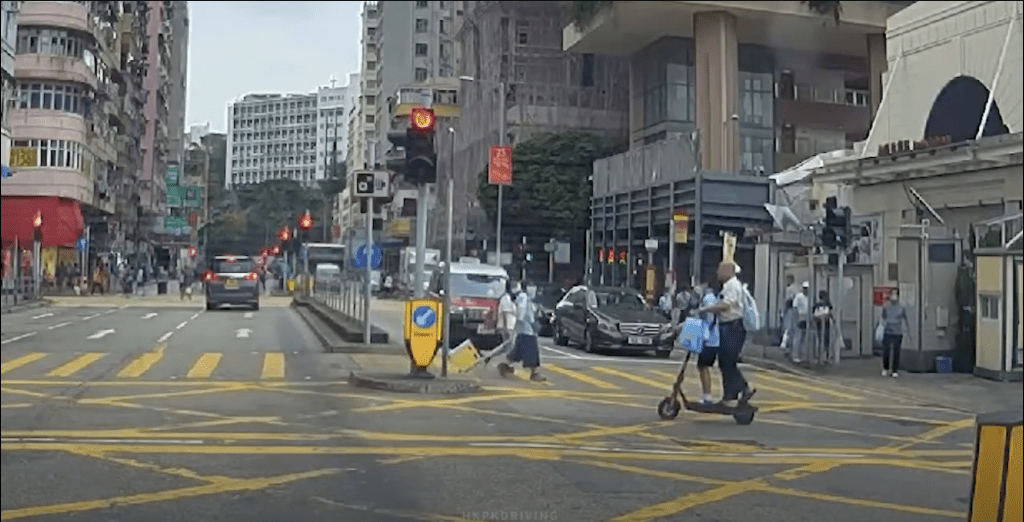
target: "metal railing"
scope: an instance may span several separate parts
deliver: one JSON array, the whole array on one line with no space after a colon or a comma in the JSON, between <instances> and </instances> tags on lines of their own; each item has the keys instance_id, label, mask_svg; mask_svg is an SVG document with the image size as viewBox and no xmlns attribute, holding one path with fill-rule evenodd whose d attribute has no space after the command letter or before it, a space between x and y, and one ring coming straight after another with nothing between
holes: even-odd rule
<instances>
[{"instance_id":1,"label":"metal railing","mask_svg":"<svg viewBox=\"0 0 1024 522\"><path fill-rule=\"evenodd\" d=\"M0 304L5 307L12 306L38 300L40 297L36 292L34 280L31 276L23 276L16 279L13 277L7 277L3 278L0 288Z\"/></svg>"},{"instance_id":2,"label":"metal railing","mask_svg":"<svg viewBox=\"0 0 1024 522\"><path fill-rule=\"evenodd\" d=\"M350 276L345 278L336 277L326 281L316 281L313 288L312 297L348 318L361 324L366 324L366 302L364 277Z\"/></svg>"}]
</instances>

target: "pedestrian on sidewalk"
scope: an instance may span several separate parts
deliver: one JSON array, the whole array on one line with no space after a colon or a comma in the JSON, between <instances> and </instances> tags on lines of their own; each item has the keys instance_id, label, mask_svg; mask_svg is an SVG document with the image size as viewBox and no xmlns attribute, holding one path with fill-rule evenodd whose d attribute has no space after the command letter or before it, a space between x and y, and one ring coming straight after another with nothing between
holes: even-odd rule
<instances>
[{"instance_id":1,"label":"pedestrian on sidewalk","mask_svg":"<svg viewBox=\"0 0 1024 522\"><path fill-rule=\"evenodd\" d=\"M515 328L516 334L513 347L507 357L507 362L500 363L498 368L501 375L505 377L516 373L512 365L520 361L524 368L530 370L530 377L532 381L542 382L547 379L539 372L540 361L536 322L537 314L537 309L530 291L535 295L536 287L534 286L529 290L523 290L522 285L517 282L512 284L511 290L516 306L516 313Z\"/></svg>"},{"instance_id":2,"label":"pedestrian on sidewalk","mask_svg":"<svg viewBox=\"0 0 1024 522\"><path fill-rule=\"evenodd\" d=\"M801 285L801 290L792 298L792 312L795 317L796 327L794 331L795 335L791 336L792 341L792 360L794 364L799 364L808 359L809 351L811 343L811 339L808 333L808 323L807 319L810 308L810 302L809 297L810 289L810 285L808 281L804 281Z\"/></svg>"},{"instance_id":3,"label":"pedestrian on sidewalk","mask_svg":"<svg viewBox=\"0 0 1024 522\"><path fill-rule=\"evenodd\" d=\"M909 341L911 334L909 320L905 309L899 300L899 290L893 287L889 294L889 298L881 312L881 320L884 326L884 332L882 340L883 353L882 366L882 376L897 377L900 366L900 357L904 333L903 327L906 326L906 335Z\"/></svg>"},{"instance_id":4,"label":"pedestrian on sidewalk","mask_svg":"<svg viewBox=\"0 0 1024 522\"><path fill-rule=\"evenodd\" d=\"M748 400L756 391L749 385L738 366L739 358L746 340L746 330L743 322L746 291L736 276L738 267L731 261L724 261L719 264L717 273L718 281L722 283L722 289L719 300L711 306L703 306L697 309L698 313L712 312L716 315L720 338L719 349L707 350L707 357L702 350L701 357L704 361L698 360L698 367L709 367L717 359L723 382L723 399L720 404L727 407L735 407L740 400Z\"/></svg>"}]
</instances>

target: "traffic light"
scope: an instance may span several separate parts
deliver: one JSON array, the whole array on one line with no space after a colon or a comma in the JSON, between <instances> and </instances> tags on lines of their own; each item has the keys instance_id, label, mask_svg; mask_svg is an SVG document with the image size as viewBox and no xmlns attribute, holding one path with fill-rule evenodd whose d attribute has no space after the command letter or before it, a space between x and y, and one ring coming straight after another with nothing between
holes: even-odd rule
<instances>
[{"instance_id":1,"label":"traffic light","mask_svg":"<svg viewBox=\"0 0 1024 522\"><path fill-rule=\"evenodd\" d=\"M432 109L421 107L416 107L411 110L409 118L410 125L407 131L405 143L406 158L405 171L406 180L416 184L435 183L437 179L436 168L437 157L435 149L435 128L436 116Z\"/></svg>"},{"instance_id":2,"label":"traffic light","mask_svg":"<svg viewBox=\"0 0 1024 522\"><path fill-rule=\"evenodd\" d=\"M308 210L298 219L298 225L300 229L307 232L312 229L313 225L313 218Z\"/></svg>"},{"instance_id":3,"label":"traffic light","mask_svg":"<svg viewBox=\"0 0 1024 522\"><path fill-rule=\"evenodd\" d=\"M277 237L281 242L285 242L289 241L290 237L290 231L287 226L279 230Z\"/></svg>"},{"instance_id":4,"label":"traffic light","mask_svg":"<svg viewBox=\"0 0 1024 522\"><path fill-rule=\"evenodd\" d=\"M193 258L196 257L197 253L197 248L194 246L190 246L188 249L188 255Z\"/></svg>"},{"instance_id":5,"label":"traffic light","mask_svg":"<svg viewBox=\"0 0 1024 522\"><path fill-rule=\"evenodd\" d=\"M32 221L33 231L33 236L35 241L42 241L42 216L41 211L37 211L34 216Z\"/></svg>"},{"instance_id":6,"label":"traffic light","mask_svg":"<svg viewBox=\"0 0 1024 522\"><path fill-rule=\"evenodd\" d=\"M848 207L838 207L834 198L831 197L826 200L826 214L824 226L822 230L822 245L828 249L833 249L846 250L852 245L852 230L851 209Z\"/></svg>"}]
</instances>

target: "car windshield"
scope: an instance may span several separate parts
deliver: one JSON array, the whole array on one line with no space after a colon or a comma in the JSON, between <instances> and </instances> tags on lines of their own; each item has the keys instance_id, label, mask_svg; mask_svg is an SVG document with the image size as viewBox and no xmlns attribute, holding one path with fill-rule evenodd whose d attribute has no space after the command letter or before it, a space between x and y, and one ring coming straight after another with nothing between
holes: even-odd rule
<instances>
[{"instance_id":1,"label":"car windshield","mask_svg":"<svg viewBox=\"0 0 1024 522\"><path fill-rule=\"evenodd\" d=\"M497 275L473 274L451 274L452 297L465 297L498 298L504 293L506 285L506 277Z\"/></svg>"},{"instance_id":2,"label":"car windshield","mask_svg":"<svg viewBox=\"0 0 1024 522\"><path fill-rule=\"evenodd\" d=\"M236 259L232 260L226 259L217 259L213 261L213 271L217 273L244 273L255 271L255 264L252 260L244 259Z\"/></svg>"},{"instance_id":3,"label":"car windshield","mask_svg":"<svg viewBox=\"0 0 1024 522\"><path fill-rule=\"evenodd\" d=\"M648 306L639 294L632 292L621 291L619 292L591 292L590 296L591 300L591 306L600 309L611 309L646 310Z\"/></svg>"}]
</instances>

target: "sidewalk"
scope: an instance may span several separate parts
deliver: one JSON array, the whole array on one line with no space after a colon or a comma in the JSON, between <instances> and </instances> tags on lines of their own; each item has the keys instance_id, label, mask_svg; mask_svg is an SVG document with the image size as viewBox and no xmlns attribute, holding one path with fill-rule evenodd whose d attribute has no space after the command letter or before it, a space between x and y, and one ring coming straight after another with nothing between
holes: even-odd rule
<instances>
[{"instance_id":1,"label":"sidewalk","mask_svg":"<svg viewBox=\"0 0 1024 522\"><path fill-rule=\"evenodd\" d=\"M1024 405L1024 382L1000 382L976 377L972 374L954 373L949 374L901 372L898 378L881 377L880 357L843 359L837 367L832 365L802 368L791 363L779 347L766 347L748 344L743 354L744 362L764 367L768 367L857 389L866 389L891 395L895 401L903 398L977 413L1002 410L1020 410Z\"/></svg>"}]
</instances>

